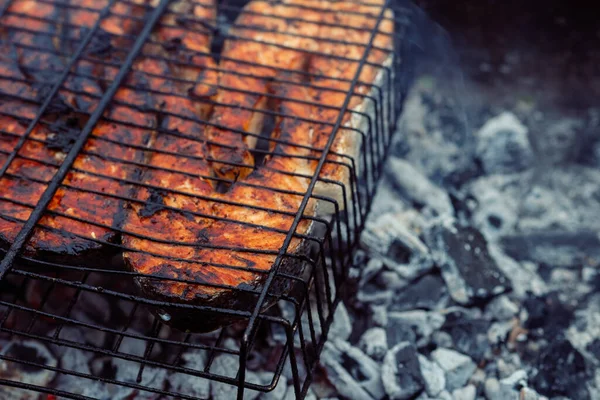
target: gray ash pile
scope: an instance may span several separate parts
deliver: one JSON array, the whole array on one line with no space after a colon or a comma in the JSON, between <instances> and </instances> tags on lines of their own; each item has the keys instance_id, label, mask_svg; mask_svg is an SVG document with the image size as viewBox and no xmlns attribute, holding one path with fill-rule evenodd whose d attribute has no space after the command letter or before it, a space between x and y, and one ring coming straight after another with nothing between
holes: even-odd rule
<instances>
[{"instance_id":1,"label":"gray ash pile","mask_svg":"<svg viewBox=\"0 0 600 400\"><path fill-rule=\"evenodd\" d=\"M323 358L324 373L313 389L320 398L361 399L452 399L456 400L553 399L591 400L600 398L600 274L600 167L589 159L590 149L600 143L597 109L587 108L576 116L560 114L560 109L546 110L538 103L509 98L494 99L489 93L475 92L483 102L467 105L473 126L466 136L453 134L462 123L455 99L434 76L423 76L418 80L406 102L403 123L362 239L352 294L347 297L343 311L346 318L337 318L338 330L352 332L346 336L335 336ZM369 375L354 367L364 358L377 362ZM375 373L381 374L377 385L372 381Z\"/></svg>"}]
</instances>

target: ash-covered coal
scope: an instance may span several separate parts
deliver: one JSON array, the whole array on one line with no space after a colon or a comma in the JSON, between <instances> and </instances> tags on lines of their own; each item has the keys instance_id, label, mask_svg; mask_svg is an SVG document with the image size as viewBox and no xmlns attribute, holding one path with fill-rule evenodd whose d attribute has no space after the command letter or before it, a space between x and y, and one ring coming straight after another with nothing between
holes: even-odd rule
<instances>
[{"instance_id":1,"label":"ash-covered coal","mask_svg":"<svg viewBox=\"0 0 600 400\"><path fill-rule=\"evenodd\" d=\"M356 295L345 304L353 321L362 313L359 335L351 334L348 344L360 348L372 360L383 360L382 380L388 398L442 399L529 400L600 399L600 261L600 146L600 121L598 109L565 110L549 101L555 86L534 76L525 85L518 74L523 54L517 51L506 56L501 89L469 81L460 89L460 80L447 81L443 62L423 69L406 101L400 131L391 148L391 155L360 244L366 257L360 264ZM441 42L426 37L415 40L438 49ZM548 85L544 93L536 93L535 85ZM354 398L338 394L338 398Z\"/></svg>"}]
</instances>

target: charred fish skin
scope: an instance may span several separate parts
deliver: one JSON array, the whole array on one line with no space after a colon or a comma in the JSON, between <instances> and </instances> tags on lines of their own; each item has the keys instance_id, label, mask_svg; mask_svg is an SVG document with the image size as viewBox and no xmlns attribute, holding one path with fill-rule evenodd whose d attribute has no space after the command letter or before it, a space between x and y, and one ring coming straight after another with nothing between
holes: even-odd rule
<instances>
[{"instance_id":1,"label":"charred fish skin","mask_svg":"<svg viewBox=\"0 0 600 400\"><path fill-rule=\"evenodd\" d=\"M118 249L119 236L115 216L122 207L120 201L114 199L113 195L124 195L128 190L128 186L114 179L126 177L120 171L121 163L106 161L106 155L111 155L118 159L133 160L138 158L126 145L144 141L147 134L102 121L95 127L90 139L50 203L45 213L24 248L24 256L62 264L107 265ZM27 0L12 2L2 22L8 26L3 33L5 41L13 50L0 64L0 74L10 79L3 79L1 92L11 100L2 102L0 113L3 123L3 136L10 138L1 142L7 154L11 153L30 122L35 116L51 85L69 62L68 56L96 22L102 9L109 1L69 1L58 4ZM98 62L79 60L59 91L55 101L32 132L0 181L4 190L0 205L0 246L8 249L78 135L89 113L93 111L103 93L101 83L89 76L97 76L109 79L115 68L107 69ZM115 23L122 25L116 30L122 34L133 33L134 26L126 27L128 20L107 17L101 24L98 34L103 35L104 29L115 31ZM116 106L107 114L117 120L124 115L128 119L137 119L138 124L148 124L148 120L132 109L121 113ZM0 156L0 161L3 165L8 159ZM125 142L121 146L108 141ZM119 92L116 97L126 98ZM111 46L116 39L111 36Z\"/></svg>"},{"instance_id":2,"label":"charred fish skin","mask_svg":"<svg viewBox=\"0 0 600 400\"><path fill-rule=\"evenodd\" d=\"M214 26L216 19L216 4L211 0L173 1L153 34L154 42L166 44L161 47L151 44L144 48L149 54L160 55L163 61L147 63L143 68L157 76L163 77L150 80L156 103L158 129L152 144L148 149L145 167L136 179L138 183L133 197L137 200L128 204L124 214L122 244L125 249L123 256L126 267L139 275L134 279L144 297L177 303L177 290L185 291L185 287L175 289L176 285L169 286L169 290L163 288L161 278L173 278L172 274L166 265L155 265L152 254L169 252L169 245L164 244L190 234L189 228L179 223L178 217L183 218L187 224L202 225L203 218L192 215L210 211L196 199L177 194L173 192L207 193L213 190L208 164L205 160L207 152L204 137L204 120L210 114L210 103L204 100L215 94L217 83L216 67L210 53L211 30L186 28L189 24ZM163 321L172 324L187 316L184 311L181 315L174 313L170 321ZM202 239L201 233L195 233L194 240ZM187 330L186 323L180 323L179 328ZM162 311L154 309L154 313L161 317Z\"/></svg>"}]
</instances>

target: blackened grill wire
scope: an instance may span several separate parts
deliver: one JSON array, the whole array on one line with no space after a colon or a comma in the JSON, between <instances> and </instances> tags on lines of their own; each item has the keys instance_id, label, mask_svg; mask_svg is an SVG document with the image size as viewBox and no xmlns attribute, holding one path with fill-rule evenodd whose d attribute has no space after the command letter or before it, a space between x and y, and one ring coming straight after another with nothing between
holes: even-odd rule
<instances>
[{"instance_id":1,"label":"blackened grill wire","mask_svg":"<svg viewBox=\"0 0 600 400\"><path fill-rule=\"evenodd\" d=\"M291 243L293 235L300 223L318 179L327 157L327 151L331 148L345 117L345 112L349 107L353 92L361 75L362 69L366 62L375 38L378 32L381 21L386 11L389 0L386 0L380 11L378 18L371 32L368 44L364 51L345 99L335 124L325 146L325 150L322 154L311 181L288 234L268 276L249 322L244 333L241 344L240 365L239 371L240 389L238 393L238 400L243 400L243 384L245 378L248 349L252 347L258 326L256 322L262 306L267 298L267 294L280 267L284 256ZM295 379L294 388L297 397L304 396L308 390L308 385L304 385L301 392L299 381ZM327 323L323 328L322 338L326 339L329 327ZM325 343L322 339L318 345L317 355ZM342 298L338 293L334 305L334 309ZM333 313L329 313L328 319L330 324L333 317ZM293 341L290 345L290 354L293 353ZM297 375L297 371L292 363L293 374Z\"/></svg>"},{"instance_id":2,"label":"blackened grill wire","mask_svg":"<svg viewBox=\"0 0 600 400\"><path fill-rule=\"evenodd\" d=\"M380 127L378 127L374 128L374 133L369 127L369 132L367 132L366 136L372 139L375 135L380 141L382 140L386 140L383 135L379 133L381 125L379 125ZM40 275L35 276L35 274L32 275L26 271L20 270L15 269L14 272L17 272L24 275L29 274L30 277L40 279L47 279L47 277ZM378 88L380 96L380 98L378 99L373 99L373 102L378 106L378 110L381 110L381 107L383 107L383 101L381 98L381 92ZM253 386L246 383L245 386L251 388L256 388L260 389L260 386ZM68 280L63 282L63 283L67 283L68 282L76 287L80 287L81 286L78 284L74 284ZM382 118L383 112L380 112L380 111L375 114L379 116L378 117L380 120ZM206 375L212 378L210 379L213 379L220 380L218 376L211 376L211 374ZM370 160L374 162L375 159L380 159L381 155L378 157L372 156ZM29 311L33 311L39 313L40 311L31 309L26 307L21 307L26 309ZM222 380L221 378L221 381L225 381L229 383L233 383L234 382L230 379L226 379ZM93 287L85 287L86 290L94 290ZM356 85L357 81L356 79L350 84L355 85ZM328 226L328 229L330 229L329 223L326 222L326 221L322 221ZM77 323L81 323L81 322L73 320L69 322ZM324 150L321 150L321 154L327 153L327 150L323 151ZM298 319L297 317L295 323L295 324L297 328ZM39 340L46 341L48 341L47 340L43 338L39 338ZM377 172L373 169L371 169L372 174ZM365 170L369 170L365 162ZM357 94L354 94L350 93L349 97L348 98L350 97ZM296 233L292 230L290 230L290 233L292 234ZM242 381L244 376L240 376L240 381ZM344 113L340 112L341 117L339 118L342 118ZM122 357L124 357L123 356L122 352L121 354L116 356ZM302 335L302 329L299 330L300 335ZM12 333L18 334L20 332L16 331ZM314 340L315 340L314 333L312 333L313 339ZM352 168L354 172L355 168L352 164ZM109 271L112 275L115 271ZM293 299L287 299L290 301L296 301ZM11 303L5 304L10 307ZM148 40L145 42L148 43L152 41ZM310 310L308 310L309 316L310 319ZM80 59L85 59L88 57L83 57ZM361 65L365 63L363 59ZM365 133L361 132L360 133L360 134L365 135ZM305 198L309 198L307 193ZM214 351L210 354L214 356ZM310 327L311 329L313 328L312 323ZM322 167L323 163L321 162L320 166ZM120 294L115 292L114 294L116 295ZM339 224L337 224L338 225L337 227L339 231ZM339 238L342 235L338 235L338 240ZM6 8L8 8L8 4L6 4ZM331 150L328 154L332 154ZM357 177L354 174L353 178ZM259 317L264 318L264 315ZM372 42L373 37L372 35L371 40ZM65 371L65 373L70 373L67 371ZM97 272L95 269L92 271ZM16 305L17 304L12 304L12 306ZM320 158L324 159L324 156ZM93 327L97 328L99 327L95 326ZM143 386L141 389L145 389ZM272 275L275 276L274 272ZM365 53L365 58L366 56L366 51ZM340 125L338 120L338 125ZM51 314L47 316L52 316ZM347 128L342 128L345 129L349 129ZM349 224L346 225L349 227ZM84 286L82 285L81 285L82 288ZM305 297L308 298L308 295ZM381 16L380 14L380 18L381 20ZM365 83L365 85L369 85L367 84ZM347 105L346 103L346 107L347 109ZM93 133L91 136L93 137ZM380 148L380 146L376 147ZM383 148L385 149L385 145ZM84 269L80 269L80 271L82 270ZM309 290L307 289L305 288L305 290ZM147 361L144 363L148 363ZM306 285L305 281L304 284ZM370 149L373 150L373 148ZM187 192L186 195L188 195ZM328 239L331 240L331 238ZM52 2L47 2L50 3ZM97 11L99 10L94 10ZM347 111L350 112L352 111ZM363 216L364 218L364 213ZM297 307L300 308L302 307ZM97 350L99 349L94 349ZM190 372L189 370L188 373Z\"/></svg>"}]
</instances>

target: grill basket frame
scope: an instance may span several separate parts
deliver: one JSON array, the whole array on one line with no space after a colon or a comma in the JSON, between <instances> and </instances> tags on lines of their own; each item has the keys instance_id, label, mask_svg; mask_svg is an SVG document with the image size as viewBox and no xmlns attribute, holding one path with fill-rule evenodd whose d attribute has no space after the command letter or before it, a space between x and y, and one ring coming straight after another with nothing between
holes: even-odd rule
<instances>
[{"instance_id":1,"label":"grill basket frame","mask_svg":"<svg viewBox=\"0 0 600 400\"><path fill-rule=\"evenodd\" d=\"M35 182L33 178L13 177L9 171L14 160L27 158L18 152L30 141L36 142L33 132L37 126L51 124L46 118L56 104L59 94L69 90L64 84L69 77L83 75L72 68L82 61L103 62L118 71L113 80L105 83L106 89L84 126L80 128L64 159L52 166L56 170L44 193L35 205L8 199L0 193L0 199L32 208L31 213L14 241L1 257L0 266L0 333L11 339L35 340L50 346L73 348L100 356L129 361L139 366L138 382L125 382L114 379L13 357L0 353L0 362L26 365L80 378L82 383L98 381L170 398L194 399L169 387L156 388L143 384L144 368L164 369L170 374L179 373L237 386L238 399L242 399L246 390L269 391L275 388L286 366L291 369L293 387L297 398L304 398L309 388L337 306L344 296L344 287L353 261L352 257L371 206L401 110L411 71L405 57L408 52L406 34L410 20L410 11L402 1L387 0L379 12L360 60L345 60L359 64L354 80L343 82L349 85L343 106L337 107L338 119L331 126L332 133L326 147L320 153L317 166L291 227L262 288L235 288L231 290L249 291L255 300L251 311L179 304L148 298L121 282L131 282L137 274L123 270L67 264L37 259L24 255L23 250L33 231L40 228L40 220L45 214L61 215L47 209L57 190L62 187L77 157L85 153L84 146L94 135L93 131L99 120L106 120L105 111L117 102L113 97L119 89L128 86L127 79L137 58L145 55L145 46L154 45L151 34L169 8L170 0L160 0L156 6L143 5L147 11L137 36L122 36L131 43L121 62L105 61L93 56L90 47L97 45L101 21L108 17L136 20L133 16L122 15L112 10L116 4L135 5L132 0L110 0L106 7L95 9L84 7L67 0L37 0L44 4L98 14L98 19L92 28L68 27L78 34L75 48L54 81L48 81L44 95L37 99L7 93L0 87L0 98L31 103L39 107L35 116L28 119L18 115L1 115L20 119L27 127L14 149L6 155L0 171L0 179L25 179ZM334 199L313 194L321 169L327 164L333 142L338 132L351 129L343 127L346 114L359 114L368 120L368 130L356 132L363 137L359 160L346 156L342 167L349 169L352 178L350 189L340 182L326 181L340 188L351 204L341 205ZM388 67L380 66L390 87L386 103L380 87L359 80L361 70L374 46L373 42L386 9L394 11L393 64ZM148 310L201 309L207 312L239 318L241 322L212 334L176 332ZM77 312L82 296L94 299L110 299L109 304L118 302L123 316L105 321L84 320ZM248 381L249 359L275 343L272 377L269 383ZM89 398L76 393L0 377L0 384L67 398ZM100 332L106 337L102 346L75 341L60 335L65 326L74 326L81 330ZM211 371L215 358L221 354L233 355L239 359L239 370L233 375L227 376ZM331 204L336 211L329 220L304 214L311 199ZM23 0L5 0L0 9L0 32L14 31L35 34L28 26L10 26L5 23L11 4ZM300 259L306 266L304 276L294 276L278 271L285 258ZM182 355L187 350L206 354L203 370L191 369L182 364ZM292 239L300 236L311 243L311 255L302 257L287 252ZM123 339L144 341L146 349L141 356L118 351ZM347 109L354 96L359 96L373 103L373 116ZM296 233L299 223L308 219L319 226L319 232L302 236ZM276 294L272 288L276 280L295 282L289 294ZM221 13L238 14L243 5L224 2L218 6ZM355 93L359 85L370 87L376 95ZM133 331L134 321L143 321L144 333ZM254 110L282 118L292 117L267 110ZM32 304L25 293L38 292L36 304ZM52 50L30 47L29 51L45 53ZM0 126L0 136L12 136ZM156 355L153 347L158 345L163 349ZM41 332L49 324L54 328L48 332ZM34 84L28 77L22 84ZM270 301L278 306L264 307ZM222 32L220 38L232 37ZM212 52L204 55L220 57ZM369 5L368 0L356 2ZM0 76L0 81L11 77Z\"/></svg>"}]
</instances>

